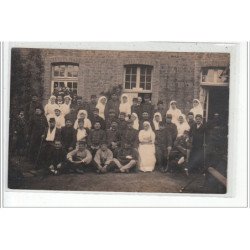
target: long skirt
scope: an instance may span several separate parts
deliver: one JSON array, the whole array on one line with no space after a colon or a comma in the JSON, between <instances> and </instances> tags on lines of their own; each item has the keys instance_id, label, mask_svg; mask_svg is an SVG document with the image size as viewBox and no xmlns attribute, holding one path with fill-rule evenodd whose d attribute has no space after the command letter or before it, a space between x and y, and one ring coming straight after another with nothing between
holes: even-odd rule
<instances>
[{"instance_id":1,"label":"long skirt","mask_svg":"<svg viewBox=\"0 0 250 250\"><path fill-rule=\"evenodd\" d=\"M146 172L153 171L155 167L156 160L155 153L155 145L153 144L140 144L138 150L140 158L139 165L139 170Z\"/></svg>"}]
</instances>

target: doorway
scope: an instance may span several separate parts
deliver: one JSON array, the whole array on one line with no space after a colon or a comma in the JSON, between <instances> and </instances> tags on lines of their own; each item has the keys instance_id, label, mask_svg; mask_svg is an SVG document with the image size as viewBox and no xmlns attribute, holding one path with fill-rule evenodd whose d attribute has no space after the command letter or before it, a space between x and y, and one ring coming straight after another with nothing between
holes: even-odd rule
<instances>
[{"instance_id":1,"label":"doorway","mask_svg":"<svg viewBox=\"0 0 250 250\"><path fill-rule=\"evenodd\" d=\"M209 91L208 110L208 120L212 119L215 113L219 113L219 114L221 118L225 123L226 124L228 123L229 107L229 88L227 87L223 87L219 86L217 87L209 87Z\"/></svg>"}]
</instances>

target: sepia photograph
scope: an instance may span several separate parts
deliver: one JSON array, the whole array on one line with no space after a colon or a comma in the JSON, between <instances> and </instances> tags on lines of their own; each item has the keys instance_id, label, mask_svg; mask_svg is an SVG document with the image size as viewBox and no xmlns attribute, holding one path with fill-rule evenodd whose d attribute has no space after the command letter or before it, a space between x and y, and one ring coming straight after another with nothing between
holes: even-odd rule
<instances>
[{"instance_id":1,"label":"sepia photograph","mask_svg":"<svg viewBox=\"0 0 250 250\"><path fill-rule=\"evenodd\" d=\"M230 53L196 52L136 51L33 48L17 48L11 48L10 77L9 148L8 169L8 188L26 190L95 191L102 192L170 193L226 194L227 189L229 96L230 88Z\"/></svg>"}]
</instances>

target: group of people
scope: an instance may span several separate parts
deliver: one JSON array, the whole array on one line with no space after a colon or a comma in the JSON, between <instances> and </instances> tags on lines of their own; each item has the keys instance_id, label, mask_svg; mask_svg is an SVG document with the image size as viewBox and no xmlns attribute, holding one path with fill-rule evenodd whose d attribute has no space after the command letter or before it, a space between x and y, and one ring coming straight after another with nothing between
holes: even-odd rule
<instances>
[{"instance_id":1,"label":"group of people","mask_svg":"<svg viewBox=\"0 0 250 250\"><path fill-rule=\"evenodd\" d=\"M204 166L204 148L206 136L212 134L213 129L221 125L217 113L210 124L204 124L202 107L198 99L193 99L193 106L187 116L178 108L176 100L171 101L168 110L165 109L163 101L158 101L156 109L152 103L148 94L144 94L144 100L140 97L133 99L131 104L128 96L124 93L120 96L114 91L109 99L105 96L91 95L90 102L85 102L81 96L74 98L68 94L63 95L58 92L50 97L47 104L43 107L39 101L37 95L33 95L31 101L19 113L13 124L13 138L15 138L15 151L20 155L24 155L25 151L37 169L41 168L48 173L56 175L61 173L76 172L81 174L87 171L94 171L100 173L105 173L111 171L125 173L132 171L152 172L155 168L162 172L183 170L188 174Z\"/></svg>"}]
</instances>

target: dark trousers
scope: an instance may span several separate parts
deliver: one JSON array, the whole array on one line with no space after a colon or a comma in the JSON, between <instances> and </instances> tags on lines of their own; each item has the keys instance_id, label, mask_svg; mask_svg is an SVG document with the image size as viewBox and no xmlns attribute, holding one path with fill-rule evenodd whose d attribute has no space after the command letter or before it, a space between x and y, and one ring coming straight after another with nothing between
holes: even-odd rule
<instances>
[{"instance_id":1,"label":"dark trousers","mask_svg":"<svg viewBox=\"0 0 250 250\"><path fill-rule=\"evenodd\" d=\"M202 170L204 169L204 154L203 149L192 149L187 167L189 171L193 171Z\"/></svg>"},{"instance_id":2,"label":"dark trousers","mask_svg":"<svg viewBox=\"0 0 250 250\"><path fill-rule=\"evenodd\" d=\"M166 146L162 145L156 145L155 150L156 148L156 164L158 168L159 169L164 168L165 170L167 163L167 151Z\"/></svg>"},{"instance_id":3,"label":"dark trousers","mask_svg":"<svg viewBox=\"0 0 250 250\"><path fill-rule=\"evenodd\" d=\"M96 169L92 162L88 163L84 163L76 164L69 161L68 160L66 167L67 165L66 170L66 172L74 172L78 169L79 170L83 170L85 172L94 172ZM75 160L74 158L73 156L73 160ZM77 158L76 160L78 160Z\"/></svg>"}]
</instances>

